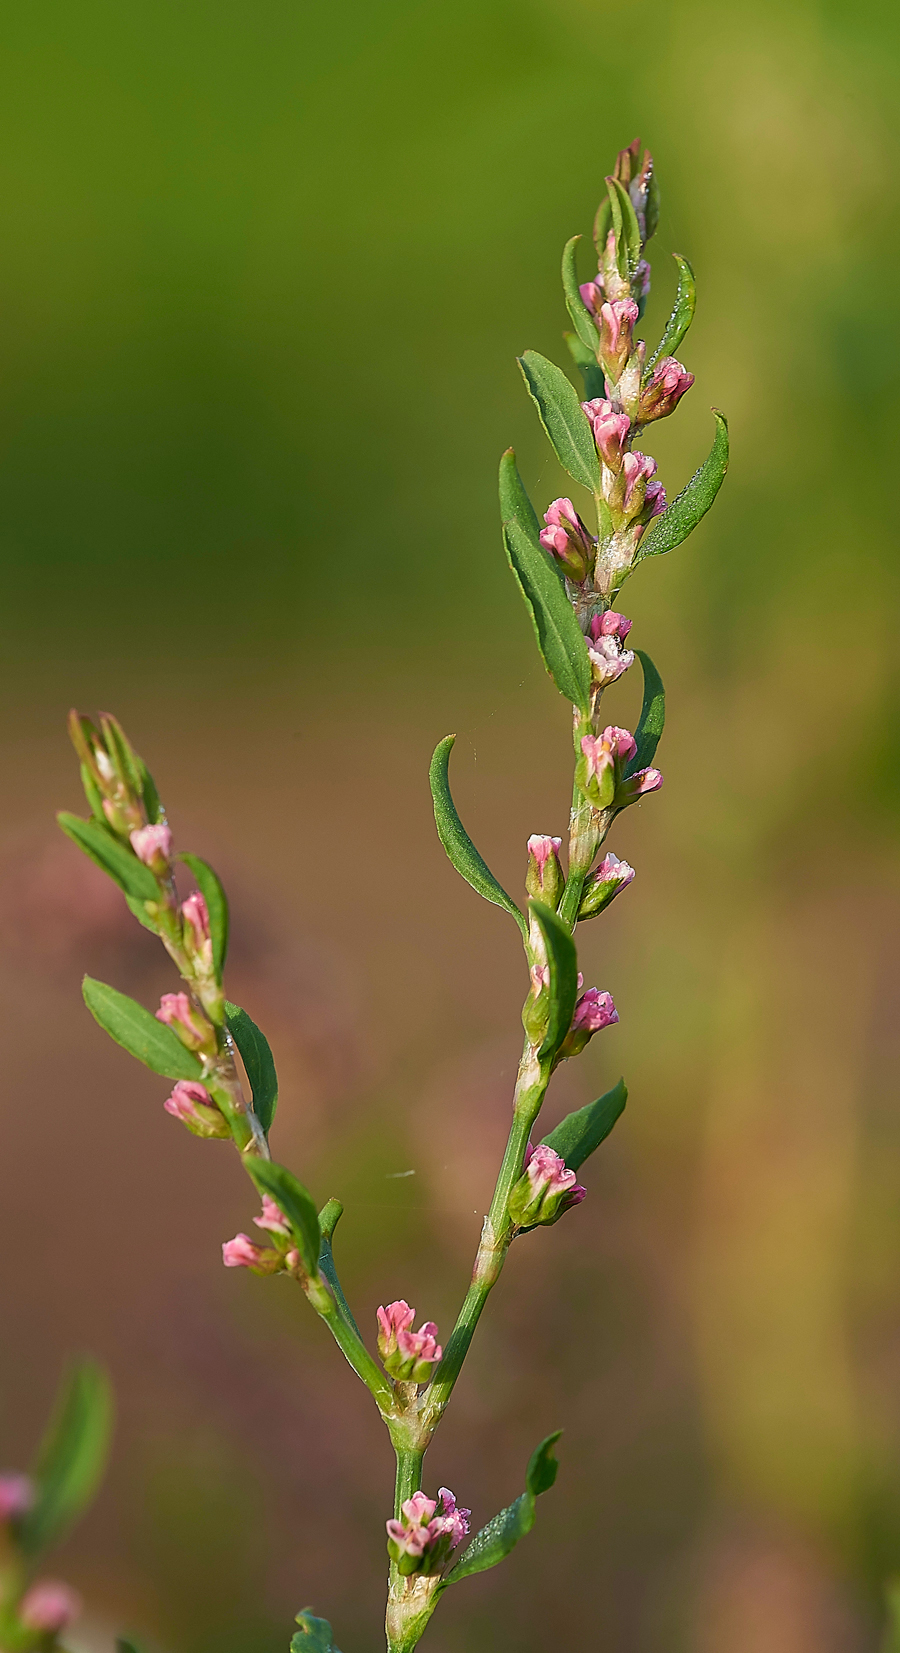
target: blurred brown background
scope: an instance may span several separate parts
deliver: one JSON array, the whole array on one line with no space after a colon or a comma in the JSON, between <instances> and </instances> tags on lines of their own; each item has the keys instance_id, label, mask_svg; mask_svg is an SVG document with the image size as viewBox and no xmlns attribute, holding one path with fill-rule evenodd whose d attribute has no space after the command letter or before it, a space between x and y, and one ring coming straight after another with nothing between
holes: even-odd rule
<instances>
[{"instance_id":1,"label":"blurred brown background","mask_svg":"<svg viewBox=\"0 0 900 1653\"><path fill-rule=\"evenodd\" d=\"M338 1259L363 1326L381 1300L404 1295L447 1333L463 1289L506 1126L524 976L514 925L457 880L435 837L425 771L435 742L454 727L456 800L500 880L518 890L529 831L563 831L569 783L567 712L542 672L498 542L494 467L510 441L540 508L562 489L512 360L527 345L563 361L559 250L590 219L616 149L640 132L656 152L664 199L646 334L658 336L673 294L672 250L695 263L700 311L682 353L698 384L652 447L671 493L711 443L710 402L730 413L735 458L720 504L688 546L634 578L624 605L670 690L662 793L620 821L610 846L637 866L636 884L581 941L586 979L614 992L622 1020L553 1083L548 1122L626 1074L632 1095L624 1120L588 1169L589 1201L565 1223L516 1247L427 1468L485 1519L517 1493L535 1442L563 1425L562 1472L531 1537L502 1568L449 1593L427 1636L434 1653L586 1647L605 1653L862 1653L878 1645L882 1578L900 1565L900 1148L896 827L900 741L896 574L898 13L886 4L653 1L630 11L586 0L237 4L28 0L0 19L0 506L4 812L0 845L3 1037L0 1460L26 1462L68 1350L90 1348L111 1367L120 1409L113 1464L99 1503L54 1565L90 1602L74 1646L102 1649L125 1627L171 1653L276 1653L302 1604L330 1617L344 1653L379 1647L392 1462L374 1410L296 1291L221 1269L219 1242L250 1222L255 1203L232 1155L189 1138L161 1109L166 1087L105 1040L79 1001L85 968L152 1005L173 978L101 876L55 833L53 810L80 805L63 719L70 703L116 710L157 775L181 844L208 856L228 881L234 917L229 989L269 1032L283 1083L273 1145L319 1196L345 1200ZM614 716L631 719L638 686L625 685Z\"/></svg>"}]
</instances>

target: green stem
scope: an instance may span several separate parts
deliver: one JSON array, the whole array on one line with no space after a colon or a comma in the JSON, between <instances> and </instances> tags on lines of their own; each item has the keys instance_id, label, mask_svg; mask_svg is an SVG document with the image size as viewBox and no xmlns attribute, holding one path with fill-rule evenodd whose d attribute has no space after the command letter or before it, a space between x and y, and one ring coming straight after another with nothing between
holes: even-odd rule
<instances>
[{"instance_id":1,"label":"green stem","mask_svg":"<svg viewBox=\"0 0 900 1653\"><path fill-rule=\"evenodd\" d=\"M322 1277L318 1275L303 1282L306 1294L314 1308L326 1325L353 1370L370 1391L383 1416L392 1412L394 1405L394 1390L389 1380L365 1347L357 1331L345 1318Z\"/></svg>"},{"instance_id":2,"label":"green stem","mask_svg":"<svg viewBox=\"0 0 900 1653\"><path fill-rule=\"evenodd\" d=\"M424 1450L405 1449L395 1448L397 1461L396 1470L394 1514L399 1520L402 1504L416 1492L421 1489Z\"/></svg>"}]
</instances>

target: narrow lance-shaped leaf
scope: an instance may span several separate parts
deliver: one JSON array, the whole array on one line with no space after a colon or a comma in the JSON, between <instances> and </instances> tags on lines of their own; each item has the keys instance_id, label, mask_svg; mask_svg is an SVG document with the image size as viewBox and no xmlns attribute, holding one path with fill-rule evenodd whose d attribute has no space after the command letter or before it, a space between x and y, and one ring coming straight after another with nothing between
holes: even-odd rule
<instances>
[{"instance_id":1,"label":"narrow lance-shaped leaf","mask_svg":"<svg viewBox=\"0 0 900 1653\"><path fill-rule=\"evenodd\" d=\"M450 861L463 878L485 899L511 914L519 925L523 935L527 935L527 926L522 913L498 882L465 831L455 807L449 786L449 758L456 736L448 735L437 746L431 762L429 775L438 835Z\"/></svg>"},{"instance_id":2,"label":"narrow lance-shaped leaf","mask_svg":"<svg viewBox=\"0 0 900 1653\"><path fill-rule=\"evenodd\" d=\"M67 812L60 812L57 817L61 829L130 897L137 901L158 900L159 892L156 880L151 872L137 857L134 852L97 821L83 819Z\"/></svg>"},{"instance_id":3,"label":"narrow lance-shaped leaf","mask_svg":"<svg viewBox=\"0 0 900 1653\"><path fill-rule=\"evenodd\" d=\"M555 1484L558 1462L551 1450L560 1437L560 1430L545 1439L532 1456L526 1474L526 1489L513 1504L500 1512L478 1532L442 1582L441 1588L495 1566L507 1556L521 1538L531 1531L534 1524L537 1497Z\"/></svg>"},{"instance_id":4,"label":"narrow lance-shaped leaf","mask_svg":"<svg viewBox=\"0 0 900 1653\"><path fill-rule=\"evenodd\" d=\"M334 1645L332 1628L329 1621L314 1616L308 1607L296 1615L296 1621L301 1628L293 1635L291 1642L291 1653L340 1653Z\"/></svg>"},{"instance_id":5,"label":"narrow lance-shaped leaf","mask_svg":"<svg viewBox=\"0 0 900 1653\"><path fill-rule=\"evenodd\" d=\"M712 450L685 488L659 517L652 521L640 541L633 567L648 557L667 553L685 540L712 506L727 471L729 451L727 421L721 413L714 411L717 428Z\"/></svg>"},{"instance_id":6,"label":"narrow lance-shaped leaf","mask_svg":"<svg viewBox=\"0 0 900 1653\"><path fill-rule=\"evenodd\" d=\"M688 261L679 255L673 255L678 268L678 284L674 304L661 340L647 362L646 373L648 377L659 360L675 353L690 327L694 315L696 298L693 271Z\"/></svg>"},{"instance_id":7,"label":"narrow lance-shaped leaf","mask_svg":"<svg viewBox=\"0 0 900 1653\"><path fill-rule=\"evenodd\" d=\"M562 276L566 305L578 338L591 354L596 366L596 354L599 344L599 336L594 321L581 296L577 275L576 254L578 244L581 239L579 234L567 241L562 258Z\"/></svg>"},{"instance_id":8,"label":"narrow lance-shaped leaf","mask_svg":"<svg viewBox=\"0 0 900 1653\"><path fill-rule=\"evenodd\" d=\"M284 1167L270 1160L246 1157L244 1163L259 1192L269 1194L276 1202L292 1229L306 1272L314 1277L317 1273L320 1244L320 1233L316 1208L311 1196L303 1185Z\"/></svg>"},{"instance_id":9,"label":"narrow lance-shaped leaf","mask_svg":"<svg viewBox=\"0 0 900 1653\"><path fill-rule=\"evenodd\" d=\"M318 1214L318 1222L320 1237L319 1268L330 1285L341 1316L362 1341L360 1332L343 1292L334 1262L333 1249L333 1233L343 1213L343 1205L337 1198L331 1198Z\"/></svg>"},{"instance_id":10,"label":"narrow lance-shaped leaf","mask_svg":"<svg viewBox=\"0 0 900 1653\"><path fill-rule=\"evenodd\" d=\"M617 1085L597 1100L566 1116L554 1130L541 1140L562 1158L570 1169L577 1170L610 1133L625 1107L628 1093L624 1080L620 1079Z\"/></svg>"},{"instance_id":11,"label":"narrow lance-shaped leaf","mask_svg":"<svg viewBox=\"0 0 900 1653\"><path fill-rule=\"evenodd\" d=\"M536 516L518 472L514 452L510 449L502 456L499 481L501 513L505 545L510 565L531 617L539 650L549 673L559 691L586 715L590 704L591 669L584 638L558 568L540 543Z\"/></svg>"},{"instance_id":12,"label":"narrow lance-shaped leaf","mask_svg":"<svg viewBox=\"0 0 900 1653\"><path fill-rule=\"evenodd\" d=\"M18 1525L19 1539L26 1554L34 1555L59 1539L93 1498L105 1468L112 1423L112 1393L106 1374L94 1361L84 1360L73 1366L61 1386L48 1430L41 1445L33 1473L37 1489L35 1502Z\"/></svg>"},{"instance_id":13,"label":"narrow lance-shaped leaf","mask_svg":"<svg viewBox=\"0 0 900 1653\"><path fill-rule=\"evenodd\" d=\"M537 1058L543 1063L553 1059L570 1029L578 991L577 980L578 973L576 948L568 929L551 909L539 901L529 901L529 910L537 922L544 942L549 970L549 984L547 990L550 1008L549 1024Z\"/></svg>"},{"instance_id":14,"label":"narrow lance-shaped leaf","mask_svg":"<svg viewBox=\"0 0 900 1653\"><path fill-rule=\"evenodd\" d=\"M652 762L665 725L665 693L662 681L649 655L644 650L635 650L641 662L644 686L641 712L635 736L637 751L626 767L626 775L630 775L649 766Z\"/></svg>"},{"instance_id":15,"label":"narrow lance-shaped leaf","mask_svg":"<svg viewBox=\"0 0 900 1653\"><path fill-rule=\"evenodd\" d=\"M278 1097L278 1082L273 1056L266 1037L244 1009L226 1000L225 1006L227 1025L241 1056L251 1087L254 1110L267 1137L274 1119Z\"/></svg>"},{"instance_id":16,"label":"narrow lance-shaped leaf","mask_svg":"<svg viewBox=\"0 0 900 1653\"><path fill-rule=\"evenodd\" d=\"M229 925L229 911L227 898L223 886L213 869L199 857L190 853L183 853L178 857L190 870L206 903L209 917L216 977L220 985L228 945Z\"/></svg>"},{"instance_id":17,"label":"narrow lance-shaped leaf","mask_svg":"<svg viewBox=\"0 0 900 1653\"><path fill-rule=\"evenodd\" d=\"M601 399L605 397L605 381L603 372L592 351L586 348L574 333L565 332L563 336L572 357L581 372L584 386L584 400Z\"/></svg>"},{"instance_id":18,"label":"narrow lance-shaped leaf","mask_svg":"<svg viewBox=\"0 0 900 1653\"><path fill-rule=\"evenodd\" d=\"M110 986L86 975L81 986L85 1003L99 1025L119 1044L137 1059L157 1073L174 1080L199 1080L202 1073L201 1063L196 1056L182 1045L173 1031L142 1006Z\"/></svg>"},{"instance_id":19,"label":"narrow lance-shaped leaf","mask_svg":"<svg viewBox=\"0 0 900 1653\"><path fill-rule=\"evenodd\" d=\"M616 232L620 256L617 261L621 274L629 279L633 278L639 263L642 249L639 225L629 192L619 180L609 176L606 180L609 191L613 222Z\"/></svg>"},{"instance_id":20,"label":"narrow lance-shaped leaf","mask_svg":"<svg viewBox=\"0 0 900 1653\"><path fill-rule=\"evenodd\" d=\"M575 388L561 369L536 352L526 351L519 363L525 382L536 405L545 431L563 468L578 482L595 494L600 491L599 461L592 431L584 414Z\"/></svg>"}]
</instances>

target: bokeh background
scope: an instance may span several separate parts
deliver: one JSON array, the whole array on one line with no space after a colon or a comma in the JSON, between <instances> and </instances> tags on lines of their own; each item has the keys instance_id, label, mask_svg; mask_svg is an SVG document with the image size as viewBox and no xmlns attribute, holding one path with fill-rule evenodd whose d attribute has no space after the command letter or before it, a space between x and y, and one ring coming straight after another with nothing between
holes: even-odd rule
<instances>
[{"instance_id":1,"label":"bokeh background","mask_svg":"<svg viewBox=\"0 0 900 1653\"><path fill-rule=\"evenodd\" d=\"M498 541L495 462L510 441L540 508L563 489L514 366L525 346L563 360L559 250L591 217L615 151L639 133L654 147L664 196L646 334L660 331L674 291L673 250L698 271L699 315L683 351L697 387L651 445L674 492L710 447L713 403L730 414L734 462L719 504L688 545L634 578L625 605L670 690L663 793L621 819L610 846L638 867L636 884L581 943L586 977L615 993L622 1020L553 1083L549 1121L627 1075L627 1115L588 1171L590 1199L570 1220L516 1247L427 1468L485 1519L517 1493L535 1442L563 1425L562 1470L533 1535L502 1568L449 1594L428 1634L434 1653L588 1647L607 1653L863 1653L879 1645L882 1579L900 1564L900 883L896 854L900 712L895 506L898 382L898 15L888 1L650 0L631 10L592 0L145 1L13 0L0 19L0 554L2 1044L0 1459L26 1462L68 1350L90 1348L112 1369L120 1407L114 1458L100 1501L55 1564L90 1604L72 1647L106 1650L117 1627L168 1653L276 1653L303 1604L330 1618L344 1653L378 1648L392 1461L374 1410L296 1291L221 1269L219 1246L256 1208L233 1155L187 1137L161 1109L165 1086L105 1040L79 1003L84 968L150 1003L173 982L151 939L53 826L53 810L80 804L63 718L69 704L116 710L157 775L181 843L209 856L228 882L235 911L229 989L269 1031L283 1081L273 1145L319 1196L345 1200L339 1259L361 1323L401 1294L447 1329L463 1289L506 1126L524 980L515 926L456 879L435 837L425 771L435 742L454 727L456 799L500 880L520 889L527 833L563 830L569 785L567 711L542 671ZM638 685L623 685L614 715L633 718Z\"/></svg>"}]
</instances>

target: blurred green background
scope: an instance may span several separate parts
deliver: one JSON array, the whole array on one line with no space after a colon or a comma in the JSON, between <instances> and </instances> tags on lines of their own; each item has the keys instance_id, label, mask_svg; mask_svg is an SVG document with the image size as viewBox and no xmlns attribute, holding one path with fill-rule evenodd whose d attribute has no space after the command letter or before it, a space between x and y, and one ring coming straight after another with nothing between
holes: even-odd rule
<instances>
[{"instance_id":1,"label":"blurred green background","mask_svg":"<svg viewBox=\"0 0 900 1653\"><path fill-rule=\"evenodd\" d=\"M252 1218L255 1203L233 1157L181 1133L161 1109L165 1086L106 1042L79 1005L84 968L149 1002L173 980L99 875L54 833L52 810L79 802L63 721L68 705L116 710L158 777L181 843L209 856L227 879L235 907L230 989L270 1033L283 1081L273 1145L318 1194L346 1201L338 1248L357 1315L373 1331L376 1303L404 1295L446 1332L462 1293L506 1126L524 980L515 927L455 878L435 838L425 772L435 742L454 727L456 800L498 877L519 889L528 832L563 830L569 785L567 711L542 672L498 542L495 463L510 441L541 510L562 488L513 363L525 346L565 361L559 251L590 220L616 150L640 132L656 155L664 202L645 332L657 336L674 293L673 250L694 262L700 308L682 354L698 382L676 418L648 440L671 494L709 449L712 403L730 414L734 463L716 510L686 547L636 575L623 604L670 690L663 793L619 821L610 846L638 867L635 886L582 940L586 978L614 992L622 1020L553 1083L548 1122L626 1074L630 1108L587 1174L591 1197L567 1222L515 1249L427 1468L483 1520L517 1493L533 1445L563 1425L562 1473L532 1536L501 1569L450 1593L427 1635L434 1653L588 1647L607 1653L851 1653L878 1645L881 1579L900 1564L900 890L896 854L900 712L895 512L898 382L898 11L885 3L538 0L165 2L13 0L0 17L0 521L4 810L0 860L4 1088L0 1206L0 1460L24 1463L69 1348L89 1347L111 1367L121 1408L114 1461L101 1501L56 1564L90 1602L73 1647L104 1650L122 1627L173 1653L276 1653L301 1605L329 1616L345 1653L378 1648L392 1463L373 1409L295 1292L221 1269L218 1244ZM633 718L636 684L615 700L616 721Z\"/></svg>"}]
</instances>

